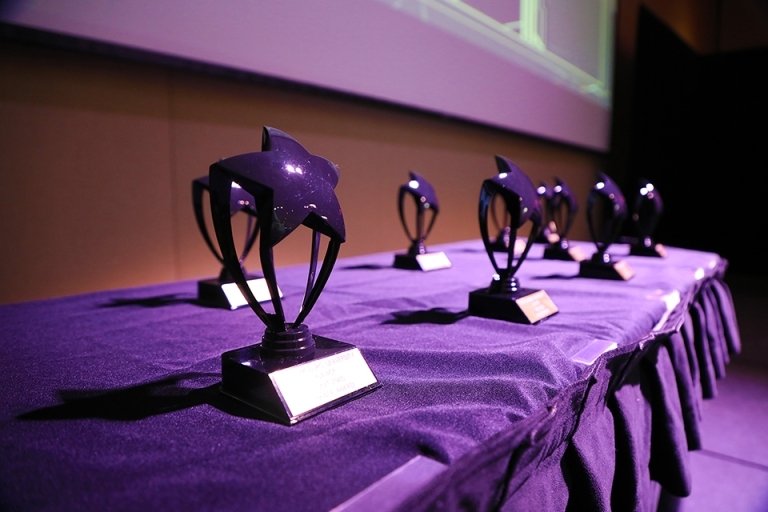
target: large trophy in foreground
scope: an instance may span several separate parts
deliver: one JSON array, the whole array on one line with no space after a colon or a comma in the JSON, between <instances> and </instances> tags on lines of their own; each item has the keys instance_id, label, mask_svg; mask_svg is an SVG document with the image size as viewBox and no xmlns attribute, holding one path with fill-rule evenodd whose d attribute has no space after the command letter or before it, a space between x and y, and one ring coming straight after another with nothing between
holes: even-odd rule
<instances>
[{"instance_id":1,"label":"large trophy in foreground","mask_svg":"<svg viewBox=\"0 0 768 512\"><path fill-rule=\"evenodd\" d=\"M625 260L619 260L612 256L608 251L609 246L616 241L627 214L627 208L625 199L618 185L605 174L601 172L587 199L587 218L590 235L597 249L590 259L586 259L580 262L579 276L591 278L621 280L629 280L634 276L634 272Z\"/></svg>"},{"instance_id":2,"label":"large trophy in foreground","mask_svg":"<svg viewBox=\"0 0 768 512\"><path fill-rule=\"evenodd\" d=\"M334 191L339 178L336 166L324 158L313 155L287 134L277 129L266 127L263 132L262 151L234 156L222 160L210 166L209 181L213 222L224 263L251 308L266 327L260 342L222 354L222 392L262 411L287 424L292 424L375 389L380 385L359 350L353 345L314 335L304 321L319 297L330 275L345 237L345 228L341 209ZM271 297L273 312L265 310L249 288L234 245L230 208L235 183L255 199L260 263ZM305 292L297 319L287 322L279 293L272 249L301 225L312 230L310 260ZM322 234L328 239L322 266L317 270Z\"/></svg>"},{"instance_id":3,"label":"large trophy in foreground","mask_svg":"<svg viewBox=\"0 0 768 512\"><path fill-rule=\"evenodd\" d=\"M545 291L522 288L515 274L525 259L542 226L542 218L541 205L535 189L527 176L514 163L502 156L495 156L499 172L495 177L484 180L481 190L479 201L479 221L482 240L495 272L489 286L469 293L469 313L476 316L505 320L512 322L534 324L558 312L558 309ZM520 255L515 259L514 243L508 245L501 265L497 262L494 244L489 235L489 212L497 196L503 200L507 217L510 221L510 240L516 240L517 230L530 221L531 227L525 247Z\"/></svg>"}]
</instances>

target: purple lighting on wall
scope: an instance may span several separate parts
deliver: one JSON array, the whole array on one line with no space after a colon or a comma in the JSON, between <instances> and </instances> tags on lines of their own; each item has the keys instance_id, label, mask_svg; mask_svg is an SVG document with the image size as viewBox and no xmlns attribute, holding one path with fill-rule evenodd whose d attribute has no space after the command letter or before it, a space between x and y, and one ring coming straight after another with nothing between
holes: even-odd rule
<instances>
[{"instance_id":1,"label":"purple lighting on wall","mask_svg":"<svg viewBox=\"0 0 768 512\"><path fill-rule=\"evenodd\" d=\"M473 0L413 0L407 3L392 0L313 2L290 0L267 2L198 0L194 2L136 0L129 2L33 0L22 2L5 2L0 8L0 22L238 71L280 79L405 106L603 151L608 148L614 0L574 0L567 2L526 1L514 8Z\"/></svg>"}]
</instances>

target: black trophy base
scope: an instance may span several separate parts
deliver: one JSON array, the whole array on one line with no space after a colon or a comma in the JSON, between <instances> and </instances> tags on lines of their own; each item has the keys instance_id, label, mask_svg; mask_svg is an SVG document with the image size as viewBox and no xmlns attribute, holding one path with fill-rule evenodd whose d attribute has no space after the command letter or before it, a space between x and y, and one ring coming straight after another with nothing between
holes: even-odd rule
<instances>
[{"instance_id":1,"label":"black trophy base","mask_svg":"<svg viewBox=\"0 0 768 512\"><path fill-rule=\"evenodd\" d=\"M500 237L493 241L489 245L492 252L498 252L507 253L509 249L509 242L501 237ZM524 251L526 244L526 240L517 237L514 241L513 254L518 257Z\"/></svg>"},{"instance_id":2,"label":"black trophy base","mask_svg":"<svg viewBox=\"0 0 768 512\"><path fill-rule=\"evenodd\" d=\"M315 346L314 354L300 358L292 357L277 358L265 355L258 344L222 353L222 375L221 392L267 414L282 423L291 425L370 392L381 385L369 367L361 352L353 345L314 335Z\"/></svg>"},{"instance_id":3,"label":"black trophy base","mask_svg":"<svg viewBox=\"0 0 768 512\"><path fill-rule=\"evenodd\" d=\"M630 255L636 256L665 258L667 255L667 251L665 247L661 244L653 244L649 245L639 244L631 244L630 247Z\"/></svg>"},{"instance_id":4,"label":"black trophy base","mask_svg":"<svg viewBox=\"0 0 768 512\"><path fill-rule=\"evenodd\" d=\"M520 289L516 292L510 293L492 293L486 288L469 292L469 313L474 316L503 320L516 323L535 324L557 313L558 308L544 290Z\"/></svg>"},{"instance_id":5,"label":"black trophy base","mask_svg":"<svg viewBox=\"0 0 768 512\"><path fill-rule=\"evenodd\" d=\"M534 239L534 243L541 244L554 244L560 241L560 236L555 232L547 230L542 230L538 236Z\"/></svg>"},{"instance_id":6,"label":"black trophy base","mask_svg":"<svg viewBox=\"0 0 768 512\"><path fill-rule=\"evenodd\" d=\"M543 253L543 259L580 262L587 259L586 253L579 247L562 246L557 244L546 246Z\"/></svg>"},{"instance_id":7,"label":"black trophy base","mask_svg":"<svg viewBox=\"0 0 768 512\"><path fill-rule=\"evenodd\" d=\"M209 279L198 281L198 302L207 306L234 310L247 305L247 301L239 289L236 283L232 282L223 282L216 278ZM264 302L270 300L271 296L268 289L266 281L263 277L257 276L249 275L247 279L248 285L258 302Z\"/></svg>"},{"instance_id":8,"label":"black trophy base","mask_svg":"<svg viewBox=\"0 0 768 512\"><path fill-rule=\"evenodd\" d=\"M625 260L620 260L605 262L592 259L588 259L580 262L579 277L610 280L619 280L626 281L634 277L634 271Z\"/></svg>"},{"instance_id":9,"label":"black trophy base","mask_svg":"<svg viewBox=\"0 0 768 512\"><path fill-rule=\"evenodd\" d=\"M444 252L429 252L422 254L413 255L406 253L396 254L393 266L399 269L411 270L428 271L451 268L452 264Z\"/></svg>"},{"instance_id":10,"label":"black trophy base","mask_svg":"<svg viewBox=\"0 0 768 512\"><path fill-rule=\"evenodd\" d=\"M509 246L509 242L501 237L499 237L494 240L490 242L489 246L493 252L507 252Z\"/></svg>"}]
</instances>

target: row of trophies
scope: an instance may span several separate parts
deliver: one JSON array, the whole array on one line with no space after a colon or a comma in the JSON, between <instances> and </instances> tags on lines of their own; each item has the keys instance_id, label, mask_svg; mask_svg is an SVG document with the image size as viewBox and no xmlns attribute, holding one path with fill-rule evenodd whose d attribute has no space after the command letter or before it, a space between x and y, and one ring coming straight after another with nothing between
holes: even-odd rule
<instances>
[{"instance_id":1,"label":"row of trophies","mask_svg":"<svg viewBox=\"0 0 768 512\"><path fill-rule=\"evenodd\" d=\"M266 327L260 342L222 354L222 392L255 408L284 423L292 424L376 389L381 385L356 346L313 334L304 322L328 281L346 234L341 207L334 192L339 176L335 164L309 152L291 136L275 128L264 127L261 151L234 156L211 164L209 174L192 182L194 214L205 243L223 266L219 277L198 282L198 298L201 303L233 309L247 304ZM472 315L534 325L559 311L545 291L522 288L516 275L534 243L543 242L545 259L579 261L581 277L627 280L634 274L625 261L612 258L607 249L617 240L628 211L622 191L608 176L601 174L587 197L587 218L590 235L597 249L589 260L566 239L579 206L565 182L559 179L551 189L545 185L535 188L525 173L506 157L496 156L498 174L482 182L478 213L481 238L494 272L489 286L469 292L468 312ZM413 171L408 182L399 188L398 213L410 245L406 252L394 255L394 268L428 271L452 266L444 252L429 252L425 243L439 212L438 198L431 183ZM312 230L310 259L305 293L294 321L287 321L276 276L273 248L301 225ZM651 238L662 208L661 199L651 183L645 182L640 190L633 214L638 240L631 245L631 254L663 257L663 248ZM239 251L235 246L232 219L239 212L246 214L245 238ZM262 275L246 273L243 262L257 241ZM207 229L203 200L205 191L209 195L211 218L216 242ZM415 202L415 225L412 231L405 213L408 199ZM322 235L328 240L319 270ZM528 238L518 237L518 230L529 224ZM272 303L270 312L261 303Z\"/></svg>"}]
</instances>

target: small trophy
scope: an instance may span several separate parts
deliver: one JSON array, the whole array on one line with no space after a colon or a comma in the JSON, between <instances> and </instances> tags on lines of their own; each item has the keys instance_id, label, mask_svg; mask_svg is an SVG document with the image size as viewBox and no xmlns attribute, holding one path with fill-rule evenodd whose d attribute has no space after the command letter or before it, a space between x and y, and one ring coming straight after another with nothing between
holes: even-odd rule
<instances>
[{"instance_id":1,"label":"small trophy","mask_svg":"<svg viewBox=\"0 0 768 512\"><path fill-rule=\"evenodd\" d=\"M260 342L222 354L222 392L268 414L286 424L293 424L378 388L380 384L358 349L350 344L314 335L304 321L319 297L330 275L345 237L344 219L334 189L338 181L338 169L330 161L312 154L287 134L274 128L264 127L261 151L239 155L221 160L210 167L210 194L213 223L224 263L251 308L266 327ZM273 312L266 311L251 291L237 255L233 239L230 209L235 182L254 198L258 223L256 227L261 268L269 290ZM312 230L310 259L306 287L298 316L293 322L287 322L278 288L272 249L301 225ZM322 234L328 239L321 268L317 269Z\"/></svg>"},{"instance_id":2,"label":"small trophy","mask_svg":"<svg viewBox=\"0 0 768 512\"><path fill-rule=\"evenodd\" d=\"M497 234L495 238L489 242L493 251L506 253L511 244L515 242L511 239L511 235L512 230L510 225L511 221L508 213L505 208L500 212L502 208L500 200L493 200L489 207L491 220Z\"/></svg>"},{"instance_id":3,"label":"small trophy","mask_svg":"<svg viewBox=\"0 0 768 512\"><path fill-rule=\"evenodd\" d=\"M402 269L427 271L440 269L451 268L451 263L444 252L430 252L426 249L425 240L433 228L437 216L439 212L439 206L436 194L431 184L416 172L409 172L410 180L400 187L398 197L398 210L401 223L411 244L407 252L395 255L394 267ZM405 202L407 195L414 199L416 209L415 230L412 236L405 218ZM425 212L431 212L430 219L425 227Z\"/></svg>"},{"instance_id":4,"label":"small trophy","mask_svg":"<svg viewBox=\"0 0 768 512\"><path fill-rule=\"evenodd\" d=\"M590 235L596 246L597 250L590 259L586 259L580 262L579 276L590 278L621 280L629 280L634 276L634 272L625 260L615 260L607 251L608 247L615 241L626 217L627 209L624 197L620 189L607 175L600 173L597 181L589 193L587 203L587 218Z\"/></svg>"},{"instance_id":5,"label":"small trophy","mask_svg":"<svg viewBox=\"0 0 768 512\"><path fill-rule=\"evenodd\" d=\"M511 219L506 207L498 196L494 196L489 206L490 216L491 221L497 234L495 238L490 241L490 248L495 252L507 253L509 247L512 246L515 256L519 256L525 249L526 244L524 240L516 238L512 232Z\"/></svg>"},{"instance_id":6,"label":"small trophy","mask_svg":"<svg viewBox=\"0 0 768 512\"><path fill-rule=\"evenodd\" d=\"M515 274L526 257L541 227L542 218L541 207L535 189L527 176L514 164L503 156L495 156L499 174L484 181L481 189L479 203L479 221L482 240L495 272L489 287L476 290L469 293L469 313L476 316L498 319L519 323L534 324L558 312L558 308L544 290L535 290L521 288ZM530 220L532 226L522 252L515 261L514 244L507 247L506 254L506 263L503 268L498 264L492 242L489 237L488 223L489 211L497 195L503 200L510 223L510 236L515 240L517 236L517 230Z\"/></svg>"},{"instance_id":7,"label":"small trophy","mask_svg":"<svg viewBox=\"0 0 768 512\"><path fill-rule=\"evenodd\" d=\"M572 261L582 261L587 257L579 247L572 247L567 239L567 235L575 219L579 207L575 197L565 182L559 178L555 178L556 183L552 190L552 195L548 203L549 217L552 228L553 239L545 249L543 255L544 259Z\"/></svg>"},{"instance_id":8,"label":"small trophy","mask_svg":"<svg viewBox=\"0 0 768 512\"><path fill-rule=\"evenodd\" d=\"M535 239L535 243L552 243L558 239L554 224L550 215L551 209L551 204L554 192L546 183L542 182L536 189L537 195L539 199L542 216L542 227L539 234Z\"/></svg>"},{"instance_id":9,"label":"small trophy","mask_svg":"<svg viewBox=\"0 0 768 512\"><path fill-rule=\"evenodd\" d=\"M207 175L192 181L193 210L199 230L207 246L223 267L218 277L198 281L198 302L205 305L216 307L227 308L232 310L247 305L247 301L240 291L232 276L223 263L223 259L213 243L204 217L203 198L204 192L209 191L209 179ZM260 275L246 273L243 267L243 262L249 253L255 241L258 230L258 221L253 196L240 188L238 184L234 183L229 207L230 217L240 212L246 214L245 240L240 253L239 262L248 284L258 301L262 302L270 299L269 291L266 285L266 281Z\"/></svg>"},{"instance_id":10,"label":"small trophy","mask_svg":"<svg viewBox=\"0 0 768 512\"><path fill-rule=\"evenodd\" d=\"M666 257L666 248L661 244L654 242L652 236L663 211L663 203L660 194L649 180L642 180L634 205L632 219L638 238L630 244L630 254L638 256L659 257Z\"/></svg>"}]
</instances>

